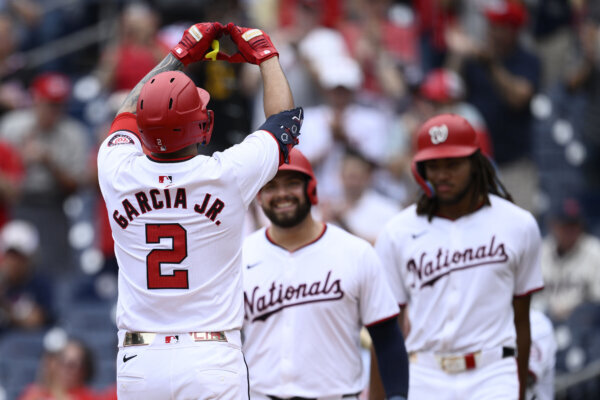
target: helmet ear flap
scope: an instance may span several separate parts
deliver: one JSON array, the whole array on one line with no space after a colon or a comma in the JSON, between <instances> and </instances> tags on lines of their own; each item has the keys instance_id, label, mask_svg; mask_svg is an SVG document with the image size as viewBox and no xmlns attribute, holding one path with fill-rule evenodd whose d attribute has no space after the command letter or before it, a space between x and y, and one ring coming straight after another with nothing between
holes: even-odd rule
<instances>
[{"instance_id":1,"label":"helmet ear flap","mask_svg":"<svg viewBox=\"0 0 600 400\"><path fill-rule=\"evenodd\" d=\"M423 168L413 161L411 165L411 170L414 177L416 181L423 190L428 198L433 198L435 195L435 191L431 183L425 179L425 176L423 172Z\"/></svg>"},{"instance_id":2,"label":"helmet ear flap","mask_svg":"<svg viewBox=\"0 0 600 400\"><path fill-rule=\"evenodd\" d=\"M314 205L318 204L317 188L317 184L315 179L311 178L309 178L306 189L308 198L311 204Z\"/></svg>"}]
</instances>

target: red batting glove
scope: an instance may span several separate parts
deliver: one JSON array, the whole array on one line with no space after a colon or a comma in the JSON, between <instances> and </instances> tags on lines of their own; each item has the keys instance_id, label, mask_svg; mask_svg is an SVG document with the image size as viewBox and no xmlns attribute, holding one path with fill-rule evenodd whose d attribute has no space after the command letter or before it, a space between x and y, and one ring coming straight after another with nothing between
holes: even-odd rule
<instances>
[{"instance_id":1,"label":"red batting glove","mask_svg":"<svg viewBox=\"0 0 600 400\"><path fill-rule=\"evenodd\" d=\"M230 34L232 40L237 46L239 52L231 56L229 62L247 62L258 65L271 57L279 55L269 36L261 30L252 28L239 27L230 22L225 29L225 32Z\"/></svg>"},{"instance_id":2,"label":"red batting glove","mask_svg":"<svg viewBox=\"0 0 600 400\"><path fill-rule=\"evenodd\" d=\"M195 62L203 60L206 53L211 47L212 40L220 38L225 28L218 22L212 23L198 23L192 26L185 31L179 43L171 49L171 53L185 65Z\"/></svg>"}]
</instances>

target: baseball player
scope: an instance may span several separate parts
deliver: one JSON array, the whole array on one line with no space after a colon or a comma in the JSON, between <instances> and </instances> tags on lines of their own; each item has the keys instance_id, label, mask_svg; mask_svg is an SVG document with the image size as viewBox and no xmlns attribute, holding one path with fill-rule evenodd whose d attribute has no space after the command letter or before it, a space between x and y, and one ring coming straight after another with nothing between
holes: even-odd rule
<instances>
[{"instance_id":1,"label":"baseball player","mask_svg":"<svg viewBox=\"0 0 600 400\"><path fill-rule=\"evenodd\" d=\"M99 181L111 224L119 267L117 317L119 348L117 363L117 393L119 399L247 399L247 371L241 351L240 329L243 321L243 291L241 277L242 226L246 209L260 188L274 176L281 161L286 160L299 132L302 116L301 108L294 109L292 94L278 61L278 53L267 34L259 30L215 23L198 23L186 30L181 40L163 60L131 91L118 112L107 139L102 143L98 156ZM213 112L207 108L209 93L196 86L181 70L189 63L210 57L234 61L246 61L259 66L263 79L266 122L240 144L209 157L198 155L198 145L209 142L213 125ZM229 34L239 51L232 56L214 53L215 42L222 34Z\"/></svg>"},{"instance_id":2,"label":"baseball player","mask_svg":"<svg viewBox=\"0 0 600 400\"><path fill-rule=\"evenodd\" d=\"M408 387L408 360L402 336L396 321L399 309L385 279L379 259L369 243L337 227L314 220L311 214L311 206L317 204L316 180L310 163L299 150L293 149L290 154L290 163L281 165L276 176L260 190L257 200L271 223L269 227L260 229L246 238L243 246L244 303L245 311L243 349L249 366L252 400L283 399L357 399L364 387L360 345L361 326L366 325L372 338L379 361L383 384L389 399L405 399Z\"/></svg>"},{"instance_id":3,"label":"baseball player","mask_svg":"<svg viewBox=\"0 0 600 400\"><path fill-rule=\"evenodd\" d=\"M496 176L492 164L481 152L473 127L462 117L452 114L442 114L426 121L418 130L417 149L413 159L413 175L424 191L418 201L401 212L385 226L376 243L376 249L388 273L388 280L404 313L408 310L411 327L406 339L410 363L410 399L466 400L505 399L523 399L527 379L530 338L529 306L531 293L543 288L540 266L540 234L536 221L530 213L516 206Z\"/></svg>"}]
</instances>

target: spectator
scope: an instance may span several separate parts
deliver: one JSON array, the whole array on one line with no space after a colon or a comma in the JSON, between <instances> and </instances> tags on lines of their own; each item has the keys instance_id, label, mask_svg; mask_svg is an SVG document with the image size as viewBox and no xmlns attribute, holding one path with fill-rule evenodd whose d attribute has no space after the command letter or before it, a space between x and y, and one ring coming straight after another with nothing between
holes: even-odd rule
<instances>
[{"instance_id":1,"label":"spectator","mask_svg":"<svg viewBox=\"0 0 600 400\"><path fill-rule=\"evenodd\" d=\"M567 320L576 306L588 301L600 301L600 240L585 232L585 219L578 201L572 198L567 198L549 215L549 227L550 233L544 238L542 246L542 269L545 286L545 290L537 294L536 303L554 322L563 322Z\"/></svg>"},{"instance_id":2,"label":"spectator","mask_svg":"<svg viewBox=\"0 0 600 400\"><path fill-rule=\"evenodd\" d=\"M54 385L55 385L56 379L60 365L60 354L67 341L67 337L64 331L56 331L60 332L51 339L53 340L48 340L50 334L46 334L44 341L44 350L40 358L35 381L25 386L19 399L38 400L46 399L42 394L51 392Z\"/></svg>"},{"instance_id":3,"label":"spectator","mask_svg":"<svg viewBox=\"0 0 600 400\"><path fill-rule=\"evenodd\" d=\"M316 22L321 26L331 28L335 28L343 16L344 8L346 5L343 0L280 0L277 9L278 24L283 27L287 27L293 25L303 18L301 7L306 7L311 8L315 11Z\"/></svg>"},{"instance_id":4,"label":"spectator","mask_svg":"<svg viewBox=\"0 0 600 400\"><path fill-rule=\"evenodd\" d=\"M429 104L431 112L429 117L433 116L437 114L450 113L459 115L468 120L475 130L483 153L487 156L493 158L493 149L484 117L475 106L465 100L466 92L464 81L461 76L448 69L440 68L431 71L427 74L419 89L418 98L425 103Z\"/></svg>"},{"instance_id":5,"label":"spectator","mask_svg":"<svg viewBox=\"0 0 600 400\"><path fill-rule=\"evenodd\" d=\"M451 66L461 71L466 83L467 101L477 107L484 117L491 136L495 159L506 187L512 193L516 204L530 211L535 211L534 198L537 192L537 168L532 159L532 125L533 121L529 106L533 95L537 92L541 75L540 60L520 43L519 39L527 19L526 10L520 2L508 0L500 0L489 4L484 10L487 21L487 34L484 43L479 43L477 39L462 34L455 30L448 36Z\"/></svg>"},{"instance_id":6,"label":"spectator","mask_svg":"<svg viewBox=\"0 0 600 400\"><path fill-rule=\"evenodd\" d=\"M20 156L18 150L13 147L7 142L0 141L0 228L9 220L12 213L12 208L20 193L20 186L24 172L23 164Z\"/></svg>"},{"instance_id":7,"label":"spectator","mask_svg":"<svg viewBox=\"0 0 600 400\"><path fill-rule=\"evenodd\" d=\"M305 0L295 0L286 2L292 10L294 18L284 18L283 26L272 34L273 41L277 45L280 56L282 67L285 71L296 103L301 104L306 108L319 106L324 102L320 91L319 74L323 60L328 58L337 56L348 57L349 51L341 33L330 27L323 26L322 14L328 6L323 1ZM255 68L247 67L243 71L242 84L247 93L254 95L253 126L258 126L262 121L262 93L260 89L260 76ZM280 5L283 12L286 1L281 1Z\"/></svg>"},{"instance_id":8,"label":"spectator","mask_svg":"<svg viewBox=\"0 0 600 400\"><path fill-rule=\"evenodd\" d=\"M322 183L320 196L323 201L336 201L342 197L342 187L339 179L342 158L345 152L350 149L372 160L381 160L384 156L385 144L389 129L390 117L379 109L362 105L356 95L361 86L363 77L360 67L352 58L339 56L324 61L319 72L319 82L324 91L325 104L305 109L305 118L303 128L303 139L298 147L313 164L317 178Z\"/></svg>"},{"instance_id":9,"label":"spectator","mask_svg":"<svg viewBox=\"0 0 600 400\"><path fill-rule=\"evenodd\" d=\"M339 201L334 203L322 204L320 208L324 220L333 222L353 234L374 244L381 227L390 219L398 213L400 209L395 202L379 193L372 188L372 179L376 164L355 152L350 151L344 155L341 168L341 179L343 191L343 198Z\"/></svg>"},{"instance_id":10,"label":"spectator","mask_svg":"<svg viewBox=\"0 0 600 400\"><path fill-rule=\"evenodd\" d=\"M352 15L339 25L339 30L344 36L352 57L358 61L364 74L364 81L362 86L364 93L376 101L387 100L393 102L400 102L407 94L408 89L401 69L406 66L417 66L419 62L418 57L418 39L416 30L414 16L407 6L400 5L390 0L359 0L354 3L356 7ZM403 18L394 17L402 14Z\"/></svg>"},{"instance_id":11,"label":"spectator","mask_svg":"<svg viewBox=\"0 0 600 400\"><path fill-rule=\"evenodd\" d=\"M18 39L15 24L11 15L6 12L0 12L0 36L2 39L0 42L0 116L7 112L17 108L24 107L29 101L29 97L26 90L23 86L23 82L27 79L27 73L22 70L22 61L16 53L18 46Z\"/></svg>"},{"instance_id":12,"label":"spectator","mask_svg":"<svg viewBox=\"0 0 600 400\"><path fill-rule=\"evenodd\" d=\"M569 58L564 55L569 53L572 46L572 40L575 32L572 28L574 14L575 4L584 2L575 2L568 0L539 0L530 8L532 16L531 32L534 39L535 39L536 51L539 56L543 66L543 77L541 87L545 89L549 88L562 78L565 72Z\"/></svg>"},{"instance_id":13,"label":"spectator","mask_svg":"<svg viewBox=\"0 0 600 400\"><path fill-rule=\"evenodd\" d=\"M93 355L88 347L82 341L75 339L70 339L59 353L56 359L42 359L42 362L49 362L48 368L52 368L53 371L48 370L49 374L46 375L46 379L39 382L30 384L19 398L19 400L94 400L98 397L88 386L94 374L94 362Z\"/></svg>"},{"instance_id":14,"label":"spectator","mask_svg":"<svg viewBox=\"0 0 600 400\"><path fill-rule=\"evenodd\" d=\"M133 2L126 5L121 14L119 32L115 42L103 51L99 66L97 71L104 87L110 91L129 91L168 53L169 49L166 44L162 43L158 38L159 17L155 11L149 6L139 2Z\"/></svg>"},{"instance_id":15,"label":"spectator","mask_svg":"<svg viewBox=\"0 0 600 400\"><path fill-rule=\"evenodd\" d=\"M416 12L417 24L419 32L419 38L421 65L423 72L427 73L432 69L441 67L444 63L447 53L447 45L445 35L446 30L456 26L457 16L457 9L461 2L458 0L448 0L444 1L432 0L412 0L412 4Z\"/></svg>"},{"instance_id":16,"label":"spectator","mask_svg":"<svg viewBox=\"0 0 600 400\"><path fill-rule=\"evenodd\" d=\"M65 107L70 94L70 82L67 76L57 73L45 73L40 75L32 82L31 89L34 100L33 108L16 110L5 115L0 124L0 138L5 139L20 150L25 166L25 176L23 181L21 195L15 209L15 217L29 220L38 228L40 235L40 267L50 271L63 272L69 268L68 221L63 209L64 200L79 189L86 172L88 148L86 128L78 121L68 115Z\"/></svg>"},{"instance_id":17,"label":"spectator","mask_svg":"<svg viewBox=\"0 0 600 400\"><path fill-rule=\"evenodd\" d=\"M13 220L5 225L1 231L0 242L3 256L0 260L0 332L9 329L22 329L33 330L42 328L52 321L53 317L51 287L42 273L35 272L35 264L39 240L38 234L34 226L24 221Z\"/></svg>"},{"instance_id":18,"label":"spectator","mask_svg":"<svg viewBox=\"0 0 600 400\"><path fill-rule=\"evenodd\" d=\"M600 187L600 115L598 111L600 104L600 48L599 43L600 39L600 2L594 1L589 1L586 8L581 13L583 17L581 22L577 28L578 42L572 47L575 51L574 59L566 80L566 86L572 95L583 97L585 104L580 114L581 124L582 141L585 147L587 154L586 160L582 166L586 185L585 189L590 195L592 205L590 209L594 214L590 214L593 232L600 233L600 216L595 205L599 199Z\"/></svg>"}]
</instances>

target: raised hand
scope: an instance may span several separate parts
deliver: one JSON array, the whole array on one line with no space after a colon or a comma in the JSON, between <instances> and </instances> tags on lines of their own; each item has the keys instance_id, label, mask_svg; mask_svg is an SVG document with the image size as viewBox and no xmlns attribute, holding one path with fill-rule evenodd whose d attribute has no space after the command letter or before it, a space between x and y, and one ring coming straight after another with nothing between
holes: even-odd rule
<instances>
[{"instance_id":1,"label":"raised hand","mask_svg":"<svg viewBox=\"0 0 600 400\"><path fill-rule=\"evenodd\" d=\"M258 65L270 58L279 55L269 36L260 29L240 27L230 22L224 30L230 35L232 40L236 45L239 52L229 57L229 62L247 62Z\"/></svg>"},{"instance_id":2,"label":"raised hand","mask_svg":"<svg viewBox=\"0 0 600 400\"><path fill-rule=\"evenodd\" d=\"M204 23L198 23L193 25L185 31L179 43L171 49L171 53L185 65L199 61L204 60L207 52L211 47L213 41L221 37L224 32L225 27L218 22L206 22Z\"/></svg>"}]
</instances>

